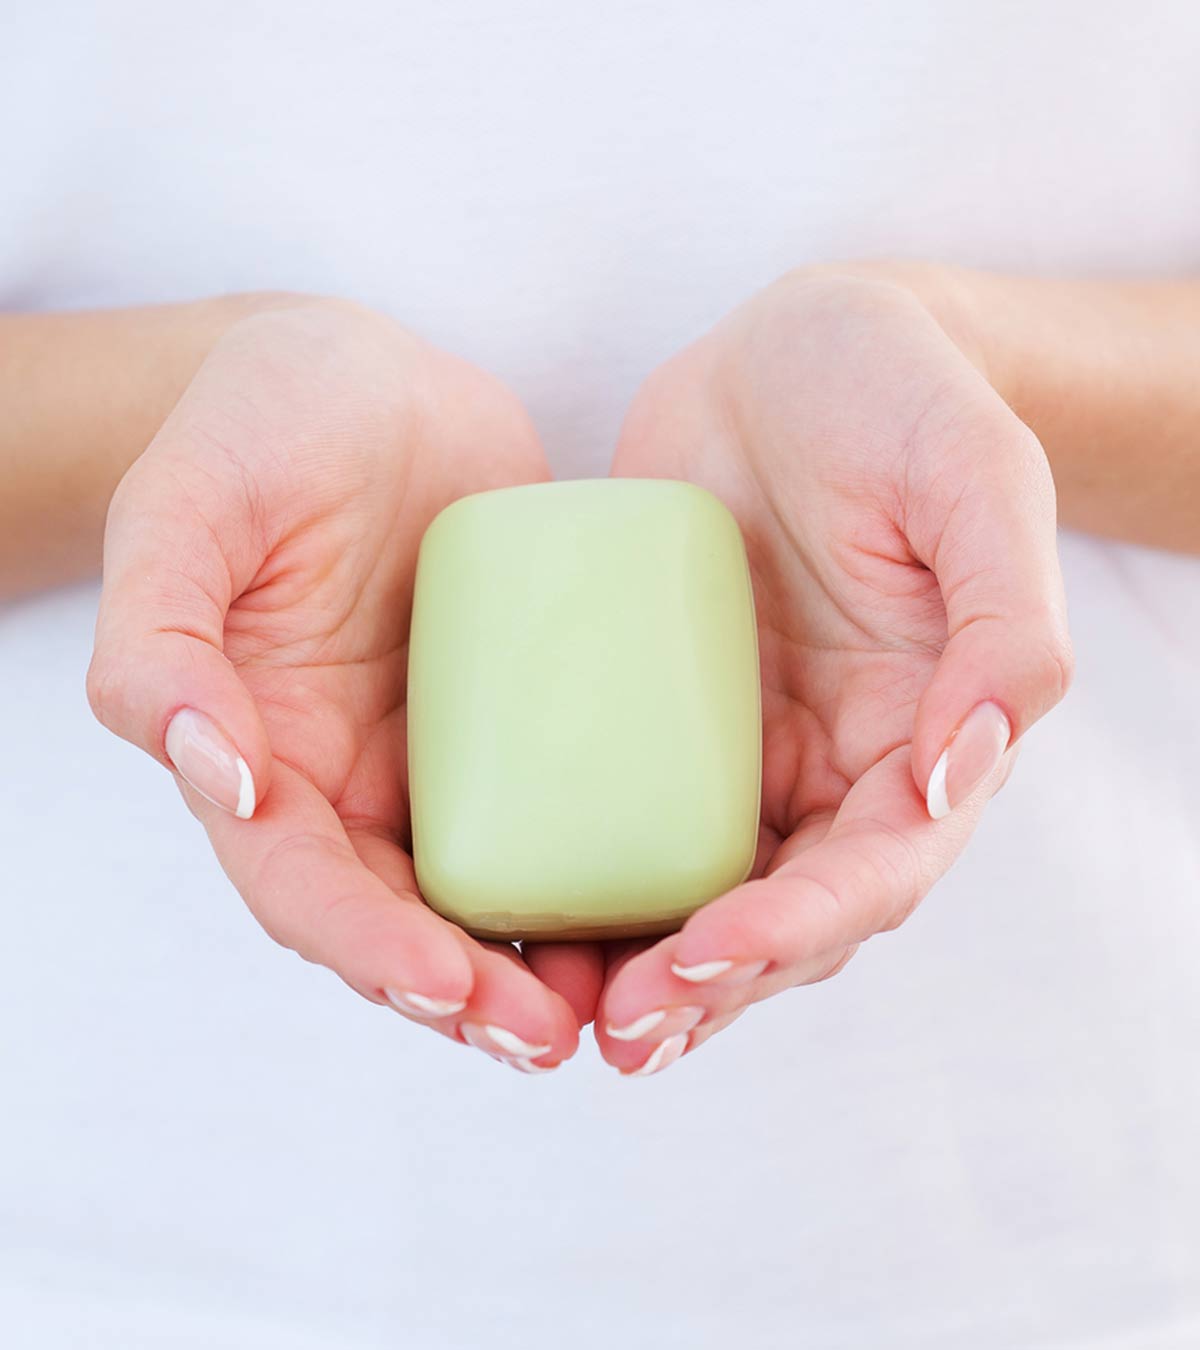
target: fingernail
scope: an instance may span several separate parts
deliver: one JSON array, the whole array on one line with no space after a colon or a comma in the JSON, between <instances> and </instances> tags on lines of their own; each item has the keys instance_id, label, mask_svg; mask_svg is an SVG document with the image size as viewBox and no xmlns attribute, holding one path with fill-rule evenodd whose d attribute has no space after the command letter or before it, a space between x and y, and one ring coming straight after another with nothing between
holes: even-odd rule
<instances>
[{"instance_id":1,"label":"fingernail","mask_svg":"<svg viewBox=\"0 0 1200 1350\"><path fill-rule=\"evenodd\" d=\"M256 802L254 781L247 763L223 731L207 715L185 707L175 714L168 726L165 737L166 754L177 772L193 789L210 801L242 819L249 819L254 813Z\"/></svg>"},{"instance_id":2,"label":"fingernail","mask_svg":"<svg viewBox=\"0 0 1200 1350\"><path fill-rule=\"evenodd\" d=\"M638 1068L624 1075L628 1077L652 1075L670 1066L683 1054L687 1046L689 1037L685 1032L662 1040L652 1051L644 1063Z\"/></svg>"},{"instance_id":3,"label":"fingernail","mask_svg":"<svg viewBox=\"0 0 1200 1350\"><path fill-rule=\"evenodd\" d=\"M526 1057L503 1058L503 1062L525 1074L539 1074L551 1072L558 1068L557 1064L544 1066L536 1064Z\"/></svg>"},{"instance_id":4,"label":"fingernail","mask_svg":"<svg viewBox=\"0 0 1200 1350\"><path fill-rule=\"evenodd\" d=\"M996 768L1011 739L1011 725L1003 710L991 701L978 704L967 716L952 735L931 773L927 787L927 809L931 819L940 820L963 803Z\"/></svg>"},{"instance_id":5,"label":"fingernail","mask_svg":"<svg viewBox=\"0 0 1200 1350\"><path fill-rule=\"evenodd\" d=\"M687 966L672 962L671 970L678 977L692 983L719 983L725 985L735 985L747 983L762 974L769 963L765 960L741 963L730 960L716 960Z\"/></svg>"},{"instance_id":6,"label":"fingernail","mask_svg":"<svg viewBox=\"0 0 1200 1350\"><path fill-rule=\"evenodd\" d=\"M657 1031L659 1040L675 1033L690 1031L695 1028L704 1017L706 1009L691 1004L676 1007L659 1009L648 1013L624 1026L606 1025L605 1030L610 1037L623 1041L633 1041L645 1038L652 1032Z\"/></svg>"},{"instance_id":7,"label":"fingernail","mask_svg":"<svg viewBox=\"0 0 1200 1350\"><path fill-rule=\"evenodd\" d=\"M531 1044L507 1029L491 1024L463 1023L460 1028L463 1037L469 1044L490 1054L533 1060L547 1053L551 1048L551 1044L539 1045Z\"/></svg>"},{"instance_id":8,"label":"fingernail","mask_svg":"<svg viewBox=\"0 0 1200 1350\"><path fill-rule=\"evenodd\" d=\"M432 998L415 992L386 989L385 994L389 1002L398 1010L409 1015L431 1018L441 1018L461 1012L466 1006L466 1000L451 1000Z\"/></svg>"}]
</instances>

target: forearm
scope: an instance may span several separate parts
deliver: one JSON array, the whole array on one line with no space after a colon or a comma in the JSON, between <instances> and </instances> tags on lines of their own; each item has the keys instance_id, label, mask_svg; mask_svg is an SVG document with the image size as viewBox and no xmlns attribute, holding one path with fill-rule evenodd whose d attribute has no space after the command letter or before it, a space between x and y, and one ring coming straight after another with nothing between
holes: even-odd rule
<instances>
[{"instance_id":1,"label":"forearm","mask_svg":"<svg viewBox=\"0 0 1200 1350\"><path fill-rule=\"evenodd\" d=\"M1023 421L1036 433L1050 458L1058 493L1060 518L1065 525L1166 548L1200 552L1200 281L1086 281L1016 278L956 268L913 269L912 284Z\"/></svg>"},{"instance_id":2,"label":"forearm","mask_svg":"<svg viewBox=\"0 0 1200 1350\"><path fill-rule=\"evenodd\" d=\"M0 582L0 597L88 574L99 566L105 514L111 495L127 468L149 443L217 339L241 316L263 307L287 302L288 296L231 296L185 304L81 313L0 315Z\"/></svg>"}]
</instances>

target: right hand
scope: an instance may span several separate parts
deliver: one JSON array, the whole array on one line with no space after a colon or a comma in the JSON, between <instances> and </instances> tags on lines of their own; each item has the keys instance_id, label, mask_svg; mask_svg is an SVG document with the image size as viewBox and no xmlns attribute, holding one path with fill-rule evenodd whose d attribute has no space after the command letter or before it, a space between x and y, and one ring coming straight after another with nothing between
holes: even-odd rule
<instances>
[{"instance_id":1,"label":"right hand","mask_svg":"<svg viewBox=\"0 0 1200 1350\"><path fill-rule=\"evenodd\" d=\"M429 909L418 894L409 845L405 726L407 635L418 543L438 510L466 493L548 478L547 464L527 415L498 380L418 340L379 314L337 301L300 300L242 318L219 339L156 437L120 483L110 509L105 544L104 585L87 693L99 721L171 769L232 881L268 934L306 959L328 966L359 993L530 1072L556 1065L576 1050L579 1027L591 1019L603 974L599 948L584 944L541 945L524 960L510 945L479 943Z\"/></svg>"}]
</instances>

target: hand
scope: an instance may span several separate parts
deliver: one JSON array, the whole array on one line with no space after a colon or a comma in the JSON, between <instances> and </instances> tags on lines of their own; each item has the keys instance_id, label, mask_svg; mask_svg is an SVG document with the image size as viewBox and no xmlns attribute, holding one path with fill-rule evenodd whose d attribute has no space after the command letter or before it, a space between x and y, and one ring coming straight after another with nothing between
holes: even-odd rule
<instances>
[{"instance_id":1,"label":"hand","mask_svg":"<svg viewBox=\"0 0 1200 1350\"><path fill-rule=\"evenodd\" d=\"M570 1056L594 1007L601 971L598 949L580 944L542 947L526 962L508 945L478 943L427 908L418 895L408 844L404 697L407 633L417 547L428 521L458 495L550 476L532 427L514 397L491 377L420 342L378 314L334 301L298 301L242 318L221 336L152 443L124 478L112 502L105 541L105 578L88 694L100 721L171 768L226 871L266 931L282 944L333 970L358 992L532 1072Z\"/></svg>"},{"instance_id":2,"label":"hand","mask_svg":"<svg viewBox=\"0 0 1200 1350\"><path fill-rule=\"evenodd\" d=\"M755 1000L835 974L866 938L899 925L962 850L986 801L1007 775L1020 735L1063 696L1070 678L1071 658L1056 550L1054 489L1042 448L910 288L877 278L817 272L784 278L654 375L634 403L619 441L613 473L690 479L720 496L735 514L745 535L756 595L763 685L764 773L759 851L750 880L695 913L680 932L649 946L634 943L612 962L596 1020L604 1057L624 1071L661 1068L723 1027Z\"/></svg>"}]
</instances>

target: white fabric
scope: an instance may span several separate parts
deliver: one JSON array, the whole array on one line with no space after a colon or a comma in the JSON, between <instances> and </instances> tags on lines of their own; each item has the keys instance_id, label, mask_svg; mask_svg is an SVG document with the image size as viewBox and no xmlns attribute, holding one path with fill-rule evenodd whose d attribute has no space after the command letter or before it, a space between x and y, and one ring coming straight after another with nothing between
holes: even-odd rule
<instances>
[{"instance_id":1,"label":"white fabric","mask_svg":"<svg viewBox=\"0 0 1200 1350\"><path fill-rule=\"evenodd\" d=\"M871 943L836 981L774 1000L657 1080L620 1082L587 1047L565 1071L530 1081L408 1026L270 945L240 906L161 770L90 723L82 692L96 589L69 589L0 611L4 979L0 980L0 1328L20 1350L330 1350L688 1346L848 1350L1180 1350L1200 1344L1199 789L1200 567L1193 561L1071 537L1063 541L1081 673L1069 702L1034 733L968 855L904 930ZM0 44L0 302L16 308L125 303L271 285L356 295L509 379L529 403L560 473L602 473L624 405L643 375L738 300L789 266L815 258L901 252L1030 270L1173 270L1197 264L1200 9L1180 3L761 3L318 4L72 5L50 0L6 14Z\"/></svg>"}]
</instances>

